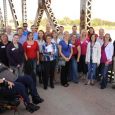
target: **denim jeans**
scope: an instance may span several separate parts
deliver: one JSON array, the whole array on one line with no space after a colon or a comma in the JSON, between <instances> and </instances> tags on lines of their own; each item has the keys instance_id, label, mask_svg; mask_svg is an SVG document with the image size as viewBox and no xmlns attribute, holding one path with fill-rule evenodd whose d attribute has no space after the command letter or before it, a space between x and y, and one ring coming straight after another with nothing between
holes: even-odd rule
<instances>
[{"instance_id":1,"label":"denim jeans","mask_svg":"<svg viewBox=\"0 0 115 115\"><path fill-rule=\"evenodd\" d=\"M24 85L26 90L26 94L28 91L27 91L28 89L32 97L37 96L39 96L39 94L38 94L36 86L31 76L27 75L23 75L25 76L19 76L17 80L14 82L18 82Z\"/></svg>"},{"instance_id":2,"label":"denim jeans","mask_svg":"<svg viewBox=\"0 0 115 115\"><path fill-rule=\"evenodd\" d=\"M101 65L101 72L102 78L101 83L101 87L105 88L107 85L108 79L108 75L109 63L108 65L102 64Z\"/></svg>"},{"instance_id":3,"label":"denim jeans","mask_svg":"<svg viewBox=\"0 0 115 115\"><path fill-rule=\"evenodd\" d=\"M78 76L79 76L78 73L78 66L77 61L74 56L73 58L72 56L70 64L70 80L74 82L78 82L79 81Z\"/></svg>"},{"instance_id":4,"label":"denim jeans","mask_svg":"<svg viewBox=\"0 0 115 115\"><path fill-rule=\"evenodd\" d=\"M24 101L26 104L30 103L30 100L27 93L26 92L25 86L21 83L19 82L14 82L14 87L13 85L12 89L10 89L6 87L0 89L0 94L11 95L17 95L18 94L22 96L24 100Z\"/></svg>"},{"instance_id":5,"label":"denim jeans","mask_svg":"<svg viewBox=\"0 0 115 115\"><path fill-rule=\"evenodd\" d=\"M88 80L95 80L96 78L96 72L97 64L95 63L90 63L92 62L88 63Z\"/></svg>"},{"instance_id":6,"label":"denim jeans","mask_svg":"<svg viewBox=\"0 0 115 115\"><path fill-rule=\"evenodd\" d=\"M115 57L114 55L113 61L113 65L114 77L114 83L115 81Z\"/></svg>"}]
</instances>

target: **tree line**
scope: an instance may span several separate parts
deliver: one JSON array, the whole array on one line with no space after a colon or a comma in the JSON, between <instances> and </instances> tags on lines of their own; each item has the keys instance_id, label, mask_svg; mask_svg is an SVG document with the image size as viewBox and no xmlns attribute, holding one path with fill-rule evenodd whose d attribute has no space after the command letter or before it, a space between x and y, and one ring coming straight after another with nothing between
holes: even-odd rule
<instances>
[{"instance_id":1,"label":"tree line","mask_svg":"<svg viewBox=\"0 0 115 115\"><path fill-rule=\"evenodd\" d=\"M59 25L68 26L69 25L70 26L74 24L80 25L78 24L80 24L80 19L72 19L68 17L65 17L61 19L57 19L57 21ZM97 18L91 20L91 25L94 26L109 26L107 27L111 26L109 27L115 27L115 22L108 21ZM48 21L48 19L47 18L43 18L41 21L40 25L45 26ZM28 20L28 24L31 25L33 24L33 20ZM12 24L14 24L12 19L11 21L10 19L9 23ZM20 25L22 25L22 21L19 21Z\"/></svg>"},{"instance_id":2,"label":"tree line","mask_svg":"<svg viewBox=\"0 0 115 115\"><path fill-rule=\"evenodd\" d=\"M80 24L80 20L78 19L70 19L69 17L65 17L62 19L57 19L58 24L61 25L66 25L64 26L76 24L79 25ZM91 25L94 26L101 26L99 25L106 26L115 26L115 22L108 21L97 18L91 20ZM41 24L42 25L44 26L45 24L46 26L47 18L43 18L45 19L42 19Z\"/></svg>"}]
</instances>

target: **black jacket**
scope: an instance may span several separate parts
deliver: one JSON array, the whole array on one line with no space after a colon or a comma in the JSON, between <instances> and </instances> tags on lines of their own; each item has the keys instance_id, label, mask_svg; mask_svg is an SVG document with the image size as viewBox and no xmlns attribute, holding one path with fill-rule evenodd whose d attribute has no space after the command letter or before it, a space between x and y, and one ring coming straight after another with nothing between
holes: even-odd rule
<instances>
[{"instance_id":1,"label":"black jacket","mask_svg":"<svg viewBox=\"0 0 115 115\"><path fill-rule=\"evenodd\" d=\"M7 54L9 62L9 65L12 66L17 66L18 64L22 64L24 61L24 51L22 46L19 42L18 44L18 48L15 48L14 44L12 43L10 43L7 47Z\"/></svg>"},{"instance_id":2,"label":"black jacket","mask_svg":"<svg viewBox=\"0 0 115 115\"><path fill-rule=\"evenodd\" d=\"M1 41L0 44L0 63L1 61L4 65L9 66L8 58L7 55L6 51L7 47L11 42L9 41L5 46Z\"/></svg>"}]
</instances>

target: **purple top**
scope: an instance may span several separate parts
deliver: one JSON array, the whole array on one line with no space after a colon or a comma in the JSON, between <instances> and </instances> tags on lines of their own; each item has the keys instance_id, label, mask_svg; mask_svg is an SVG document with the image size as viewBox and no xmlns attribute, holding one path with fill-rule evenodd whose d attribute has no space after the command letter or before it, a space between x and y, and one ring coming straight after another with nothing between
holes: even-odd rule
<instances>
[{"instance_id":1,"label":"purple top","mask_svg":"<svg viewBox=\"0 0 115 115\"><path fill-rule=\"evenodd\" d=\"M106 63L107 59L105 51L105 47L107 47L103 45L101 49L101 63Z\"/></svg>"}]
</instances>

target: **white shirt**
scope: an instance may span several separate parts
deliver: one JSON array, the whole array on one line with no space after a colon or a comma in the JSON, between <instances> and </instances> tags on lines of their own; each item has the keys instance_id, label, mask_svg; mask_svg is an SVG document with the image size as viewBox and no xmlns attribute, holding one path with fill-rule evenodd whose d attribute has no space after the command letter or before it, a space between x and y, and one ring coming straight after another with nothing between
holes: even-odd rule
<instances>
[{"instance_id":1,"label":"white shirt","mask_svg":"<svg viewBox=\"0 0 115 115\"><path fill-rule=\"evenodd\" d=\"M62 40L59 38L57 38L57 42L53 37L51 41L51 42L56 44L60 44L58 43Z\"/></svg>"},{"instance_id":2,"label":"white shirt","mask_svg":"<svg viewBox=\"0 0 115 115\"><path fill-rule=\"evenodd\" d=\"M10 34L6 33L8 37L8 40L12 42L13 37L14 33L12 31Z\"/></svg>"},{"instance_id":3,"label":"white shirt","mask_svg":"<svg viewBox=\"0 0 115 115\"><path fill-rule=\"evenodd\" d=\"M38 42L39 48L39 52L42 53L42 47L45 43L45 41L43 40L38 39L40 40L35 40Z\"/></svg>"},{"instance_id":4,"label":"white shirt","mask_svg":"<svg viewBox=\"0 0 115 115\"><path fill-rule=\"evenodd\" d=\"M104 42L103 39L104 38L97 37L97 40L96 41L100 43L101 47L102 46Z\"/></svg>"},{"instance_id":5,"label":"white shirt","mask_svg":"<svg viewBox=\"0 0 115 115\"><path fill-rule=\"evenodd\" d=\"M111 42L105 47L105 51L107 59L108 60L112 61L113 54L114 52L114 48L112 42Z\"/></svg>"}]
</instances>

